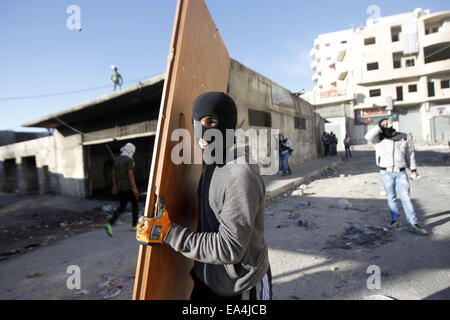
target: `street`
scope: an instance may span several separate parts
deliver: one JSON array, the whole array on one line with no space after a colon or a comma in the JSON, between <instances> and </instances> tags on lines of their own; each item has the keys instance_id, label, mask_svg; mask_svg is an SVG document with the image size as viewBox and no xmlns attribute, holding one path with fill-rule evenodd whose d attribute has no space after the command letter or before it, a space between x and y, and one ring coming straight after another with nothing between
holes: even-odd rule
<instances>
[{"instance_id":1,"label":"street","mask_svg":"<svg viewBox=\"0 0 450 320\"><path fill-rule=\"evenodd\" d=\"M391 222L385 197L374 158L374 152L367 146L357 147L353 151L353 158L336 165L341 153L329 163L335 163L301 186L267 200L266 211L265 237L269 247L274 299L300 300L313 299L356 299L389 297L395 299L450 299L450 202L450 172L448 151L444 146L431 147L415 152L421 180L411 181L411 193L419 221L430 234L422 237L409 231L402 211L403 228L393 231L383 228ZM0 231L5 234L15 229L14 237L24 237L10 244L27 248L32 243L41 244L18 253L6 256L0 261L0 299L131 299L138 251L134 233L129 231L130 213L123 215L124 224L115 226L113 239L107 236L100 224L105 215L99 207L103 203L90 200L50 198L34 197L19 203L3 202L0 211L1 222ZM68 219L68 210L75 207L88 213L73 216L83 222L83 229L74 226L68 231L67 222L56 222L54 233L34 234L34 239L28 239L20 227L26 226L31 231L30 223L47 223L38 206L55 215L61 207L64 219ZM79 289L67 289L68 267L73 265L81 267L81 285ZM26 212L27 205L33 214L19 216L19 227L14 227L13 211Z\"/></svg>"},{"instance_id":2,"label":"street","mask_svg":"<svg viewBox=\"0 0 450 320\"><path fill-rule=\"evenodd\" d=\"M268 202L267 209L266 238L270 248L269 254L271 263L275 299L361 299L377 295L398 299L450 299L450 256L449 252L450 238L450 170L447 149L443 147L415 152L421 180L410 181L412 199L420 222L430 234L426 237L409 232L402 210L402 228L393 231L382 228L390 223L390 217L375 161L374 152L365 148L353 152L353 158L308 184L301 197L287 192ZM379 289L368 289L367 281L374 285L370 278L378 267L380 272Z\"/></svg>"}]
</instances>

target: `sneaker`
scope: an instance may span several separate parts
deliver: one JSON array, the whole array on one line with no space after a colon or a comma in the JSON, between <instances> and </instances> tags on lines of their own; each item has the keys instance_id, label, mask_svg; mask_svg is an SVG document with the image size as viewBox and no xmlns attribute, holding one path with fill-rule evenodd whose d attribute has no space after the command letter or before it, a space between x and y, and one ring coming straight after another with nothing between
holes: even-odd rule
<instances>
[{"instance_id":1,"label":"sneaker","mask_svg":"<svg viewBox=\"0 0 450 320\"><path fill-rule=\"evenodd\" d=\"M111 237L113 237L113 233L111 224L109 223L107 223L104 225L106 233Z\"/></svg>"},{"instance_id":2,"label":"sneaker","mask_svg":"<svg viewBox=\"0 0 450 320\"><path fill-rule=\"evenodd\" d=\"M419 225L417 224L413 224L415 225L409 225L409 230L412 232L422 235L426 235L429 233Z\"/></svg>"},{"instance_id":3,"label":"sneaker","mask_svg":"<svg viewBox=\"0 0 450 320\"><path fill-rule=\"evenodd\" d=\"M393 230L396 229L400 228L402 225L403 224L399 221L392 221L389 226L389 228Z\"/></svg>"}]
</instances>

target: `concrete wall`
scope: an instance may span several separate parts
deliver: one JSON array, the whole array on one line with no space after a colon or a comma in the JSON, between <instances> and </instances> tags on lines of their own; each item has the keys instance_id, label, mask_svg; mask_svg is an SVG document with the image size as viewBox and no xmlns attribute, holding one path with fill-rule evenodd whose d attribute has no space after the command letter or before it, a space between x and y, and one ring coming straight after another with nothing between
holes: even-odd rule
<instances>
[{"instance_id":1,"label":"concrete wall","mask_svg":"<svg viewBox=\"0 0 450 320\"><path fill-rule=\"evenodd\" d=\"M0 147L0 161L3 165L6 159L14 159L16 164L17 171L16 176L18 189L23 194L28 194L28 184L27 169L25 163L25 158L31 157L35 157L35 162L37 170L39 189L39 193L52 192L56 192L58 189L57 185L58 183L56 175L57 171L54 144L54 137L50 136L22 142L21 142ZM4 170L0 170L2 171L2 179L0 183L4 188L6 178ZM43 170L44 165L48 168L49 175L46 176ZM46 191L44 187L47 184L48 186ZM4 165L1 166L0 169L4 169Z\"/></svg>"},{"instance_id":2,"label":"concrete wall","mask_svg":"<svg viewBox=\"0 0 450 320\"><path fill-rule=\"evenodd\" d=\"M59 193L66 196L81 197L86 197L86 187L84 167L84 159L83 148L81 144L82 140L80 133L65 137L57 130L54 131L54 142L55 140L54 148L56 148L56 159L57 167L56 172L58 175Z\"/></svg>"},{"instance_id":3,"label":"concrete wall","mask_svg":"<svg viewBox=\"0 0 450 320\"><path fill-rule=\"evenodd\" d=\"M318 147L317 142L320 137L317 137L317 126L323 126L323 119L317 116L312 105L304 100L291 93L277 84L241 64L231 58L231 63L228 92L236 102L238 109L238 128L245 130L250 128L255 129L277 129L292 141L294 151L290 159L290 165L294 166L302 164L317 158L318 154ZM249 109L267 112L271 114L271 127L260 127L250 126L248 111ZM305 120L306 128L294 128L295 117L300 118ZM265 175L267 171L260 163L261 173ZM271 139L277 140L277 136L273 133ZM267 150L259 150L260 155Z\"/></svg>"},{"instance_id":4,"label":"concrete wall","mask_svg":"<svg viewBox=\"0 0 450 320\"><path fill-rule=\"evenodd\" d=\"M83 150L81 144L81 136L77 134L72 136L64 137L56 129L54 135L37 139L21 142L0 147L0 159L2 172L1 185L4 186L6 179L4 169L4 161L8 159L15 159L17 170L17 186L21 194L28 194L33 180L30 175L37 173L39 194L52 193L68 196L81 197L85 197L85 184L83 162ZM26 158L35 158L35 170L31 167L32 159Z\"/></svg>"}]
</instances>

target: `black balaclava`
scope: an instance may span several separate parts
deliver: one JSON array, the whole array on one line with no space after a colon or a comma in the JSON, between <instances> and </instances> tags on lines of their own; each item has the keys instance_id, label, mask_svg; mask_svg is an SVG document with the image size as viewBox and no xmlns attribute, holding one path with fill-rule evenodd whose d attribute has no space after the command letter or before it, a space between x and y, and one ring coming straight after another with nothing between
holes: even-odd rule
<instances>
[{"instance_id":1,"label":"black balaclava","mask_svg":"<svg viewBox=\"0 0 450 320\"><path fill-rule=\"evenodd\" d=\"M387 128L386 128L381 125L383 121L388 120L389 120L388 118L384 118L380 120L379 120L378 124L382 132L381 132L379 136L380 140L382 140L385 138L391 138L395 136L396 135L396 131L393 127Z\"/></svg>"},{"instance_id":2,"label":"black balaclava","mask_svg":"<svg viewBox=\"0 0 450 320\"><path fill-rule=\"evenodd\" d=\"M210 130L218 130L222 134L223 142L222 148L223 155L221 163L225 163L226 151L234 141L227 141L226 130L229 129L235 129L237 122L237 108L235 103L231 97L225 93L221 92L206 92L198 96L194 102L193 106L192 115L192 120L200 121L203 117L208 116L216 118L218 123L217 127L211 128L202 126L202 130L194 130L194 137L195 143L199 148L198 141L202 138L209 143L208 147L202 150L205 163L210 164L214 162L215 154L213 149L209 150L210 147L218 147L210 144L214 142L214 136L210 139L205 139L204 136Z\"/></svg>"}]
</instances>

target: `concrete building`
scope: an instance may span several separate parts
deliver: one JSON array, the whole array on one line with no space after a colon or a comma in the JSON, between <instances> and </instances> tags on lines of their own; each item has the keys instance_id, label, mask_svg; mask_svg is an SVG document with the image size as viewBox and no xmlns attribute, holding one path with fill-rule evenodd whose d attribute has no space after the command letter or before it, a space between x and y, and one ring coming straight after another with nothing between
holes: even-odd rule
<instances>
[{"instance_id":1,"label":"concrete building","mask_svg":"<svg viewBox=\"0 0 450 320\"><path fill-rule=\"evenodd\" d=\"M302 96L316 107L316 111L330 122L326 124L326 130L336 132L339 139L339 147L343 148L342 141L346 132L353 139L353 143L366 143L363 136L381 117L393 118L396 129L406 133L411 133L416 141L431 143L449 139L450 132L450 11L440 12L431 14L429 10L416 9L412 12L369 20L366 26L319 35L314 41L314 46L310 53L312 60L311 67L315 72L311 78L316 84L313 90Z\"/></svg>"},{"instance_id":2,"label":"concrete building","mask_svg":"<svg viewBox=\"0 0 450 320\"><path fill-rule=\"evenodd\" d=\"M8 130L4 130L6 131L0 131L0 146L11 144L23 141L31 140L50 135L50 133L48 132L19 132Z\"/></svg>"},{"instance_id":3,"label":"concrete building","mask_svg":"<svg viewBox=\"0 0 450 320\"><path fill-rule=\"evenodd\" d=\"M17 190L22 194L37 193L52 193L77 197L108 197L112 189L111 174L114 156L120 155L120 148L128 141L136 145L135 162L135 177L138 188L143 192L147 187L165 75L162 74L139 84L85 103L27 124L25 126L53 129L53 135L0 147L0 184L3 190L11 192ZM293 143L294 152L290 162L293 166L315 159L320 151L320 133L324 127L324 121L314 110L313 106L270 80L258 74L236 61L231 60L228 92L236 101L238 108L238 127L244 130L251 128L279 128ZM260 164L263 174L265 169L264 164ZM262 154L268 150L257 150Z\"/></svg>"}]
</instances>

